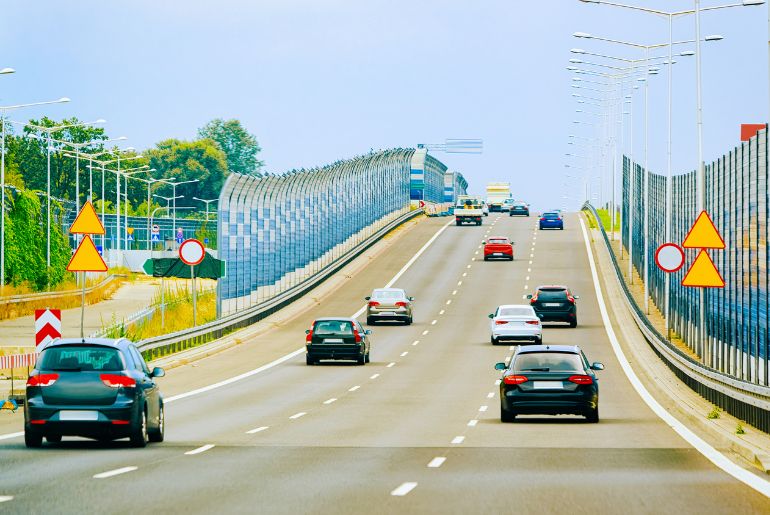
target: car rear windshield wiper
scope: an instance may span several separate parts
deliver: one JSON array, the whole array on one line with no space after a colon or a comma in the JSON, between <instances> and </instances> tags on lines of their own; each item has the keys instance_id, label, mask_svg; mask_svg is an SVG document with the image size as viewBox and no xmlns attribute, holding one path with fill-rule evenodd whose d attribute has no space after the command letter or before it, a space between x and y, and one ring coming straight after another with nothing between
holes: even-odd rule
<instances>
[{"instance_id":1,"label":"car rear windshield wiper","mask_svg":"<svg viewBox=\"0 0 770 515\"><path fill-rule=\"evenodd\" d=\"M547 367L543 367L541 368L534 368L524 369L521 371L525 371L544 372L549 372L551 368Z\"/></svg>"}]
</instances>

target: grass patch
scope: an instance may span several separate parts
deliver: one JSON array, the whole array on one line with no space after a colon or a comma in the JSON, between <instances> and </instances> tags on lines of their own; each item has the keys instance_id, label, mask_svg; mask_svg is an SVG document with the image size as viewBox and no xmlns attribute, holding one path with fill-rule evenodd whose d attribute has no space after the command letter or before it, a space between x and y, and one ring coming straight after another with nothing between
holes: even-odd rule
<instances>
[{"instance_id":1,"label":"grass patch","mask_svg":"<svg viewBox=\"0 0 770 515\"><path fill-rule=\"evenodd\" d=\"M707 418L710 419L719 419L720 417L721 409L718 407L714 406L712 410L707 414Z\"/></svg>"},{"instance_id":2,"label":"grass patch","mask_svg":"<svg viewBox=\"0 0 770 515\"><path fill-rule=\"evenodd\" d=\"M603 227L608 233L611 229L611 214L609 210L605 209L598 209L597 212ZM619 227L620 219L619 214L616 214L615 223L615 228L618 229Z\"/></svg>"},{"instance_id":3,"label":"grass patch","mask_svg":"<svg viewBox=\"0 0 770 515\"><path fill-rule=\"evenodd\" d=\"M735 433L741 435L745 434L746 432L744 428L741 423L738 423L736 427L736 429Z\"/></svg>"}]
</instances>

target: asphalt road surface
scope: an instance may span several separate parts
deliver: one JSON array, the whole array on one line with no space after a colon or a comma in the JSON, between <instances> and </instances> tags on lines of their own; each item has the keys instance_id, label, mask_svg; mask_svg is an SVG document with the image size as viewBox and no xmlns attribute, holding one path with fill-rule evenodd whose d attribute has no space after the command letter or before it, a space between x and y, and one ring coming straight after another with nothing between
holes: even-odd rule
<instances>
[{"instance_id":1,"label":"asphalt road surface","mask_svg":"<svg viewBox=\"0 0 770 515\"><path fill-rule=\"evenodd\" d=\"M125 441L106 444L74 439L28 451L19 437L0 440L0 500L1 513L121 513L153 510L158 513L640 513L770 513L770 500L716 467L660 420L637 395L617 362L603 328L577 215L567 215L565 231L536 231L536 218L513 218L492 214L481 227L450 225L394 283L416 298L413 326L379 325L373 327L372 362L364 367L340 362L307 368L302 353L237 381L183 398L177 395L254 369L302 347L305 330L316 316L355 314L372 288L385 285L448 219L431 219L410 230L392 251L377 258L337 293L291 323L218 355L169 372L160 384L168 400L166 442L132 450ZM537 284L567 284L578 295L578 328L546 324L544 343L581 345L590 360L603 362L607 369L600 373L600 424L588 424L580 417L523 417L514 424L499 421L498 373L492 366L511 354L509 345L490 345L487 316L498 304L520 302ZM509 235L515 242L515 262L483 262L480 242L493 235Z\"/></svg>"}]
</instances>

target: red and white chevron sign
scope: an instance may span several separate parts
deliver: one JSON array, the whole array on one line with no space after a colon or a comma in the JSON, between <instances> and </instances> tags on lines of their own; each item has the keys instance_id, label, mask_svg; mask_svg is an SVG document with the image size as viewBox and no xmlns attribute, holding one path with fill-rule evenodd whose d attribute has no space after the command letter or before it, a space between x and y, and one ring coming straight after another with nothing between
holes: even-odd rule
<instances>
[{"instance_id":1,"label":"red and white chevron sign","mask_svg":"<svg viewBox=\"0 0 770 515\"><path fill-rule=\"evenodd\" d=\"M40 310L35 310L35 342L37 347L43 343L47 343L55 338L61 337L61 310L57 309L44 309Z\"/></svg>"}]
</instances>

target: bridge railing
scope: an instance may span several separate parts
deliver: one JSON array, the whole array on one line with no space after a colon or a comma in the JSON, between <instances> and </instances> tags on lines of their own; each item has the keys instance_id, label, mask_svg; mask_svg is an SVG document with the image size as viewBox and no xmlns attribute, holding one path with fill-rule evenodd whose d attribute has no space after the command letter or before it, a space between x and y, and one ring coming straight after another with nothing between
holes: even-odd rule
<instances>
[{"instance_id":1,"label":"bridge railing","mask_svg":"<svg viewBox=\"0 0 770 515\"><path fill-rule=\"evenodd\" d=\"M597 222L603 243L606 247L612 262L615 275L623 291L625 300L637 325L653 350L673 372L677 377L701 396L738 418L766 432L770 432L770 387L737 378L701 363L669 341L655 328L636 301L628 287L606 232L600 221L599 215L594 207L587 202L583 207Z\"/></svg>"}]
</instances>

